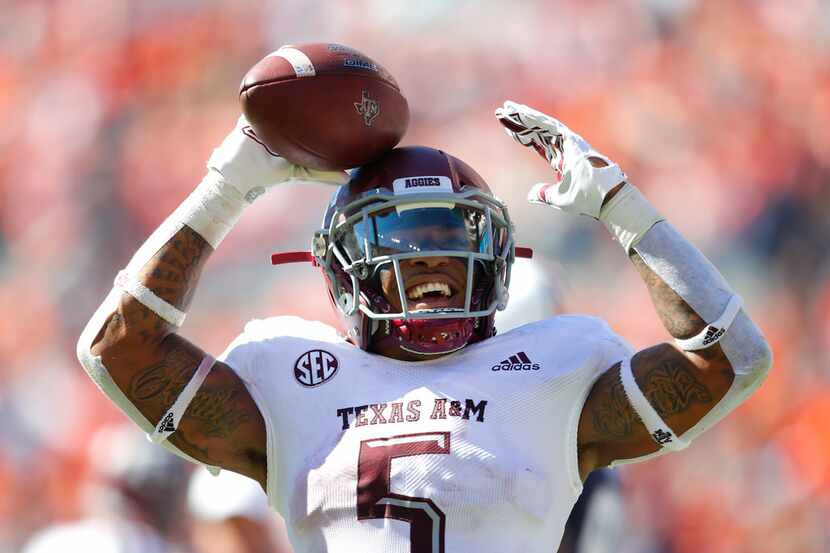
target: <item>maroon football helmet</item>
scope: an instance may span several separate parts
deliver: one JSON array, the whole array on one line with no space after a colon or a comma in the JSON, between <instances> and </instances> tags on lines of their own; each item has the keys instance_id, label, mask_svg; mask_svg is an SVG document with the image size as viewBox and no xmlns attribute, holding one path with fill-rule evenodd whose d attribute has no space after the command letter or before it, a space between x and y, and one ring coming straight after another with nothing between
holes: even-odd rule
<instances>
[{"instance_id":1,"label":"maroon football helmet","mask_svg":"<svg viewBox=\"0 0 830 553\"><path fill-rule=\"evenodd\" d=\"M425 147L402 147L391 150L380 159L353 171L349 182L338 189L328 206L322 228L313 235L312 254L323 271L332 301L350 340L364 350L398 349L416 357L449 353L495 334L494 313L506 305L510 271L515 254L511 222L505 205L493 196L485 181L467 164L443 151Z\"/></svg>"}]
</instances>

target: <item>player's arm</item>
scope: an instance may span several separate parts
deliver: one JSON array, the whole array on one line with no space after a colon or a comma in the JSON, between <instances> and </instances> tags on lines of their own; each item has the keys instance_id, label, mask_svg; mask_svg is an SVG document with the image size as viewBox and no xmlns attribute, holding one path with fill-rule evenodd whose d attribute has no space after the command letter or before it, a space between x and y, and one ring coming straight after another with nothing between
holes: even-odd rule
<instances>
[{"instance_id":1,"label":"player's arm","mask_svg":"<svg viewBox=\"0 0 830 553\"><path fill-rule=\"evenodd\" d=\"M618 166L591 148L589 144L558 121L525 106L508 102L497 114L511 136L521 144L534 147L556 170L559 182L534 186L528 199L572 213L587 215L602 221L629 256L645 282L661 320L675 340L640 351L630 359L624 359L603 373L590 391L580 419L578 439L581 472L584 478L591 470L617 462L644 460L653 454L680 449L746 399L762 382L771 366L771 352L760 331L743 310L740 299L706 258L664 219L633 185L627 184L625 175Z\"/></svg>"},{"instance_id":2,"label":"player's arm","mask_svg":"<svg viewBox=\"0 0 830 553\"><path fill-rule=\"evenodd\" d=\"M138 411L157 428L162 419L192 379L203 360L211 364L206 377L185 411L175 431L167 438L177 448L191 457L208 465L226 468L265 482L265 427L260 413L239 377L225 364L213 361L205 352L178 334L177 327L139 299L121 289L110 314L91 345L90 354L104 366L115 384ZM182 312L186 311L204 265L213 249L197 232L185 225L173 235L137 273L124 278L134 279L162 301Z\"/></svg>"},{"instance_id":3,"label":"player's arm","mask_svg":"<svg viewBox=\"0 0 830 553\"><path fill-rule=\"evenodd\" d=\"M116 278L115 287L90 320L78 343L78 356L87 373L120 408L154 439L189 459L241 473L265 483L265 429L263 419L240 377L226 365L217 361L177 333L207 259L237 221L246 207L269 186L290 180L341 182L345 174L308 171L270 153L245 132L247 124L243 119L210 158L208 175L178 209L155 231Z\"/></svg>"},{"instance_id":4,"label":"player's arm","mask_svg":"<svg viewBox=\"0 0 830 553\"><path fill-rule=\"evenodd\" d=\"M697 351L685 351L673 343L662 343L638 352L628 361L635 384L668 429L647 429L623 384L621 370L628 370L622 362L614 365L598 379L588 396L579 424L580 469L583 476L595 468L607 466L616 461L640 458L676 444L682 449L693 437L686 433L694 427L722 401L735 381L735 370L723 348L726 344L717 343ZM706 331L708 325L666 282L650 268L636 252L631 252L630 258L647 286L658 314L669 333L676 338L689 339ZM760 383L769 368L770 354L762 335L747 336L745 348L730 337L723 337L736 348L752 355L748 364L741 367L750 376L742 378L741 387L746 389L748 379L754 386ZM743 326L752 325L747 319L737 324ZM736 406L736 401L721 416Z\"/></svg>"}]
</instances>

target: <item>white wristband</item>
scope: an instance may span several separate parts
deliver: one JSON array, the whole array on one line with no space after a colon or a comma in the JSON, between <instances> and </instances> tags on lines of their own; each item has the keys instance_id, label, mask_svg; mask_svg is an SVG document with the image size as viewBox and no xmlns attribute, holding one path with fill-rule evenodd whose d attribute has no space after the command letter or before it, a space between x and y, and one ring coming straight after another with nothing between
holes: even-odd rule
<instances>
[{"instance_id":1,"label":"white wristband","mask_svg":"<svg viewBox=\"0 0 830 553\"><path fill-rule=\"evenodd\" d=\"M215 359L211 356L206 354L191 379L182 391L174 403L162 417L157 425L152 435L147 436L153 443L160 443L164 441L177 430L182 417L215 363Z\"/></svg>"},{"instance_id":2,"label":"white wristband","mask_svg":"<svg viewBox=\"0 0 830 553\"><path fill-rule=\"evenodd\" d=\"M201 236L215 249L240 217L245 208L250 204L244 200L239 192L224 181L222 175L212 168L205 176L200 184L158 228L151 235L133 256L126 269L130 274L137 274L164 245L186 225Z\"/></svg>"},{"instance_id":3,"label":"white wristband","mask_svg":"<svg viewBox=\"0 0 830 553\"><path fill-rule=\"evenodd\" d=\"M176 215L181 225L186 225L203 237L211 246L215 250L242 215L245 208L250 204L237 189L225 182L222 176L218 171L211 169L200 184L174 213L172 217Z\"/></svg>"},{"instance_id":4,"label":"white wristband","mask_svg":"<svg viewBox=\"0 0 830 553\"><path fill-rule=\"evenodd\" d=\"M720 341L734 320L742 306L741 298L735 293L730 300L721 316L713 322L708 324L699 334L691 338L685 339L675 339L675 341L682 350L689 351L693 351L707 348Z\"/></svg>"},{"instance_id":5,"label":"white wristband","mask_svg":"<svg viewBox=\"0 0 830 553\"><path fill-rule=\"evenodd\" d=\"M599 219L606 227L617 242L621 244L627 254L635 246L651 227L664 218L633 184L626 183L600 211Z\"/></svg>"},{"instance_id":6,"label":"white wristband","mask_svg":"<svg viewBox=\"0 0 830 553\"><path fill-rule=\"evenodd\" d=\"M114 282L114 287L130 295L143 305L170 324L179 327L183 324L186 314L158 296L127 271L123 270L118 273Z\"/></svg>"},{"instance_id":7,"label":"white wristband","mask_svg":"<svg viewBox=\"0 0 830 553\"><path fill-rule=\"evenodd\" d=\"M620 376L625 393L632 407L644 424L653 440L663 448L674 451L686 448L689 443L682 441L663 420L650 403L637 384L632 371L630 358L622 361L620 367Z\"/></svg>"}]
</instances>

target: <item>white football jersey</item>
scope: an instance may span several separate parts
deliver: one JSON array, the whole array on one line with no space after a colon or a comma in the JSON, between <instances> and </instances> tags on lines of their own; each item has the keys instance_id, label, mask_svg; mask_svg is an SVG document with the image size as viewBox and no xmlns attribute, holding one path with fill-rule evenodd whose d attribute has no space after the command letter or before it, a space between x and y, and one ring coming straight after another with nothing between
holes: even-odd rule
<instances>
[{"instance_id":1,"label":"white football jersey","mask_svg":"<svg viewBox=\"0 0 830 553\"><path fill-rule=\"evenodd\" d=\"M578 316L560 316L523 326L446 356L423 362L400 361L365 352L348 343L329 326L288 316L250 322L221 358L241 376L262 413L267 428L268 502L284 516L296 553L393 553L495 552L552 553L560 541L566 519L582 488L577 461L577 428L583 403L595 379L615 362L631 354L630 347L597 318Z\"/></svg>"}]
</instances>

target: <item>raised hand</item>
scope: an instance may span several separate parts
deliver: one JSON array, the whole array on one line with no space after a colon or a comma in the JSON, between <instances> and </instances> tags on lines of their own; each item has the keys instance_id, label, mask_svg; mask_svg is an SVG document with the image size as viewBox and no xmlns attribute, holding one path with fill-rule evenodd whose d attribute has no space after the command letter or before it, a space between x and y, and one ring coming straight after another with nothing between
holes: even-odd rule
<instances>
[{"instance_id":1,"label":"raised hand","mask_svg":"<svg viewBox=\"0 0 830 553\"><path fill-rule=\"evenodd\" d=\"M248 121L242 115L234 128L214 151L207 163L208 168L220 172L224 181L232 186L250 203L272 186L289 181L315 182L339 185L348 181L348 174L344 171L320 171L293 164L278 154L270 151L256 136Z\"/></svg>"},{"instance_id":2,"label":"raised hand","mask_svg":"<svg viewBox=\"0 0 830 553\"><path fill-rule=\"evenodd\" d=\"M598 219L603 200L609 191L625 181L627 177L617 164L593 149L584 139L558 120L527 106L507 100L502 107L496 109L495 114L511 138L525 147L531 147L552 166L556 177L554 183L539 183L532 187L527 197L530 202L544 204L571 213L585 215Z\"/></svg>"}]
</instances>

